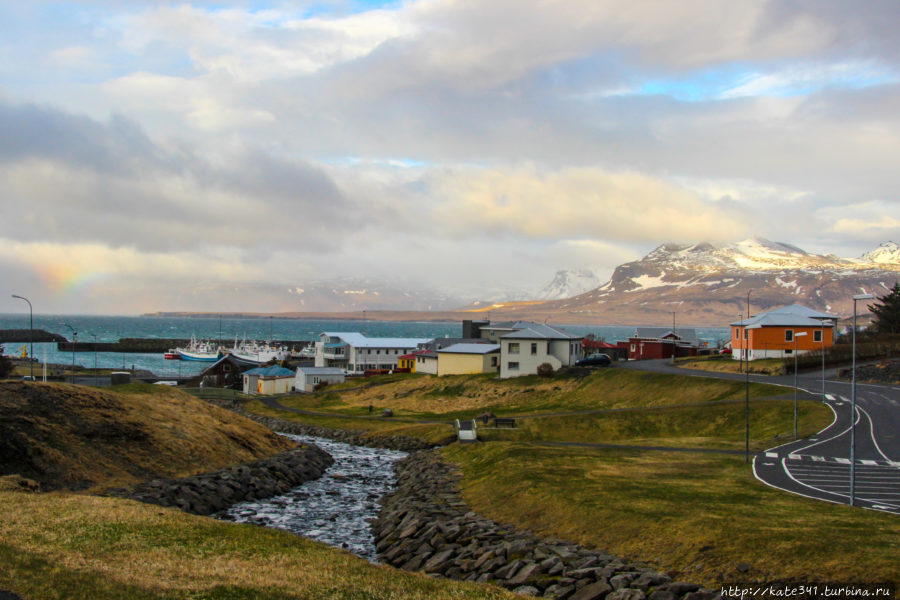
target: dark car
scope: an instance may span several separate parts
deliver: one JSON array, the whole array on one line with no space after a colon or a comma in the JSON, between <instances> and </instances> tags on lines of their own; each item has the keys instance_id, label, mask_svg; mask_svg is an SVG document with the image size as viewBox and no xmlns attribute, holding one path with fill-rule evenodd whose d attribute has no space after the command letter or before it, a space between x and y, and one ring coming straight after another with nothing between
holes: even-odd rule
<instances>
[{"instance_id":1,"label":"dark car","mask_svg":"<svg viewBox=\"0 0 900 600\"><path fill-rule=\"evenodd\" d=\"M575 366L610 366L612 361L608 355L604 354L595 354L576 361Z\"/></svg>"}]
</instances>

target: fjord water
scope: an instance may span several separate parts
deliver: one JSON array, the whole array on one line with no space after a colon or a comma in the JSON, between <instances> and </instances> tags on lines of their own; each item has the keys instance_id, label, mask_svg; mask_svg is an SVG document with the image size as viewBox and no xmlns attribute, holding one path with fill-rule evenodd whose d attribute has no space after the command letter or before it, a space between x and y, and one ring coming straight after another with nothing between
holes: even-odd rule
<instances>
[{"instance_id":1,"label":"fjord water","mask_svg":"<svg viewBox=\"0 0 900 600\"><path fill-rule=\"evenodd\" d=\"M67 324L76 331L80 342L114 342L122 338L203 338L221 338L226 340L241 339L311 341L324 331L361 332L372 337L414 337L419 338L460 337L462 330L460 322L403 322L344 320L314 320L271 318L213 318L185 317L45 315L35 314L34 327L72 339L72 333ZM208 363L195 363L183 361L166 361L160 353L149 354L97 352L96 363L100 368L147 369L161 376L193 375L200 372ZM635 332L633 326L558 325L579 336L591 334L611 342L626 339ZM72 352L58 352L56 343L35 343L35 356L50 363L71 364ZM27 311L19 314L0 314L0 329L29 329L29 317ZM714 346L719 339L728 339L728 328L698 328L699 337ZM76 352L75 363L90 368L95 365L95 354L91 352ZM6 343L5 354L18 354L21 343Z\"/></svg>"}]
</instances>

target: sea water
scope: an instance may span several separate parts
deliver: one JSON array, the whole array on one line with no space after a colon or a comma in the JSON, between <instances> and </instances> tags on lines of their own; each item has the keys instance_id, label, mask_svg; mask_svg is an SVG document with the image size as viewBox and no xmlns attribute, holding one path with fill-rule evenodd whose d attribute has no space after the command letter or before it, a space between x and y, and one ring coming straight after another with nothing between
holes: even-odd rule
<instances>
[{"instance_id":1,"label":"sea water","mask_svg":"<svg viewBox=\"0 0 900 600\"><path fill-rule=\"evenodd\" d=\"M435 322L335 320L320 320L269 318L117 316L77 315L34 315L34 328L60 334L71 341L76 330L78 342L115 342L122 338L168 338L187 339L194 336L200 339L225 339L313 341L324 331L361 332L370 337L414 337L418 338L461 337L462 331L461 322ZM149 370L162 377L197 375L210 363L165 360L161 353L75 352L75 364L88 367ZM626 339L635 332L633 326L559 325L575 335L593 334L610 342ZM60 364L72 364L73 352L58 352L56 343L35 343L34 354L40 360ZM0 329L29 329L29 316L26 312L21 314L0 314ZM715 346L719 340L728 340L728 328L703 328L697 330L699 338ZM18 355L22 343L5 343L5 354Z\"/></svg>"}]
</instances>

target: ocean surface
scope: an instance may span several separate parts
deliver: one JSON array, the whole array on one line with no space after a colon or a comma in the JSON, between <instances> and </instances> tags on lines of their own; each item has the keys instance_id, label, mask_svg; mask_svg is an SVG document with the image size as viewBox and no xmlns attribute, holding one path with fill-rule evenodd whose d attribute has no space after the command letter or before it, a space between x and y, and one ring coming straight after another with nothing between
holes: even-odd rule
<instances>
[{"instance_id":1,"label":"ocean surface","mask_svg":"<svg viewBox=\"0 0 900 600\"><path fill-rule=\"evenodd\" d=\"M370 337L461 337L462 322L405 322L285 319L275 318L219 318L71 315L34 315L34 328L57 333L72 341L74 329L80 342L114 342L122 338L211 338L233 340L236 335L239 339L313 341L323 331L361 332ZM114 353L108 352L75 352L75 363L86 367L147 369L161 376L185 376L199 373L208 363L165 360L161 354ZM593 334L610 342L625 339L634 333L634 327L624 326L558 325L577 335ZM34 343L34 354L40 361L71 365L74 353L57 351L57 343ZM29 315L25 314L0 314L0 329L29 329ZM729 328L699 328L697 336L715 346L719 340L728 340ZM10 355L19 355L22 343L7 343L3 353Z\"/></svg>"}]
</instances>

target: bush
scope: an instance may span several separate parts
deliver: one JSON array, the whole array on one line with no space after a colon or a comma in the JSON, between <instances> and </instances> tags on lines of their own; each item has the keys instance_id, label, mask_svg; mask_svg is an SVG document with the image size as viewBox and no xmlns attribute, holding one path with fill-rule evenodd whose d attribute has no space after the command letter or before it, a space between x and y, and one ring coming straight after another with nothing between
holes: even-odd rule
<instances>
[{"instance_id":1,"label":"bush","mask_svg":"<svg viewBox=\"0 0 900 600\"><path fill-rule=\"evenodd\" d=\"M4 350L3 346L0 346L0 379L6 378L13 372L15 367L12 361L7 357L3 355Z\"/></svg>"},{"instance_id":2,"label":"bush","mask_svg":"<svg viewBox=\"0 0 900 600\"><path fill-rule=\"evenodd\" d=\"M551 364L547 363L541 363L537 368L536 372L538 376L542 377L549 378L554 376L554 370Z\"/></svg>"}]
</instances>

